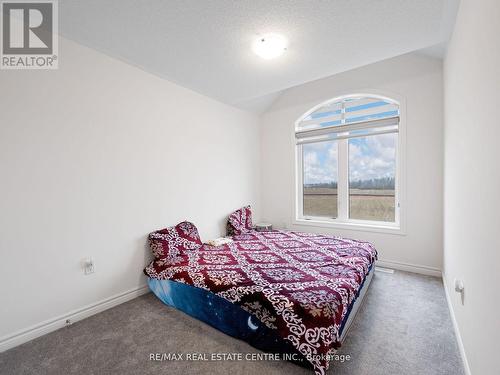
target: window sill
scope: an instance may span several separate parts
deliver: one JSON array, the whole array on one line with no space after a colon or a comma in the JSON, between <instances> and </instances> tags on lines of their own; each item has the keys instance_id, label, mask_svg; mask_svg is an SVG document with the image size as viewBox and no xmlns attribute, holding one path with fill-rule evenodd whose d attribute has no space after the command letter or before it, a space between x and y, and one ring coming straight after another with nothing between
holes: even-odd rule
<instances>
[{"instance_id":1,"label":"window sill","mask_svg":"<svg viewBox=\"0 0 500 375\"><path fill-rule=\"evenodd\" d=\"M292 225L303 226L308 226L326 228L332 228L355 231L363 231L389 234L405 236L406 234L404 230L399 226L394 226L388 225L367 223L345 222L336 222L317 219L296 219L292 221Z\"/></svg>"}]
</instances>

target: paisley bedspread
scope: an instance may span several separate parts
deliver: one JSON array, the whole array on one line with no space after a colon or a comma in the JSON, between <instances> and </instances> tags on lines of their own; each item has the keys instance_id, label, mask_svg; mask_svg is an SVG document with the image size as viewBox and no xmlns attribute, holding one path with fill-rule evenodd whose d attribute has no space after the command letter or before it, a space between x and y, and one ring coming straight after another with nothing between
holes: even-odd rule
<instances>
[{"instance_id":1,"label":"paisley bedspread","mask_svg":"<svg viewBox=\"0 0 500 375\"><path fill-rule=\"evenodd\" d=\"M165 258L153 261L143 270L148 277L159 279L166 279L187 284L207 290L239 306L255 316L268 327L276 329L281 337L289 341L314 367L317 374L324 374L328 367L328 356L339 346L340 327L349 307L377 256L375 248L368 242L317 234L288 231L259 232L253 231L232 237L235 242L217 247L204 245L198 250L183 252L173 258Z\"/></svg>"}]
</instances>

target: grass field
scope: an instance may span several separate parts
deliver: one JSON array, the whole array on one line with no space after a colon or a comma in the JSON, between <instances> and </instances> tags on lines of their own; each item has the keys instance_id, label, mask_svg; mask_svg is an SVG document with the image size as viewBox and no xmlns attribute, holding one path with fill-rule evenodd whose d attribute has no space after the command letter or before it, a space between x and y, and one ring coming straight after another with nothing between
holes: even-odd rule
<instances>
[{"instance_id":1,"label":"grass field","mask_svg":"<svg viewBox=\"0 0 500 375\"><path fill-rule=\"evenodd\" d=\"M372 190L350 189L350 214L350 218L355 219L394 222L395 218L395 201L394 190ZM304 188L304 215L309 216L317 216L333 218L337 216L337 190L330 188Z\"/></svg>"}]
</instances>

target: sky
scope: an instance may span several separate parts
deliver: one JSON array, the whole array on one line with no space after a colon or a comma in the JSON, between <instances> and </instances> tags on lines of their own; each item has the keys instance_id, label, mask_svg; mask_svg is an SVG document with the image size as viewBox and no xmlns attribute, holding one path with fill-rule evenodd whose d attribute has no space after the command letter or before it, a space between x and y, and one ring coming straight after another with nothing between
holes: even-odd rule
<instances>
[{"instance_id":1,"label":"sky","mask_svg":"<svg viewBox=\"0 0 500 375\"><path fill-rule=\"evenodd\" d=\"M337 181L337 171L338 165L337 161L338 157L338 152L337 141L328 141L319 143L305 144L303 146L304 183L307 184L335 182Z\"/></svg>"},{"instance_id":2,"label":"sky","mask_svg":"<svg viewBox=\"0 0 500 375\"><path fill-rule=\"evenodd\" d=\"M365 180L395 176L395 148L397 137L397 133L370 136L349 139L349 177L351 181L360 180ZM303 145L304 177L304 183L309 184L335 182L337 181L338 159L338 150L337 141L328 141L319 143Z\"/></svg>"}]
</instances>

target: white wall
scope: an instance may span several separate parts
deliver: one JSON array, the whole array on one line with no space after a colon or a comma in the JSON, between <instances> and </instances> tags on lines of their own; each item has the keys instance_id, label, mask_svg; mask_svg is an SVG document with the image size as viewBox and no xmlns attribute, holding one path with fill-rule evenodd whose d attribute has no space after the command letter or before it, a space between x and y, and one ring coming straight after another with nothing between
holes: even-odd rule
<instances>
[{"instance_id":1,"label":"white wall","mask_svg":"<svg viewBox=\"0 0 500 375\"><path fill-rule=\"evenodd\" d=\"M151 256L145 245L147 232L188 219L196 223L204 240L223 233L226 215L234 209L248 203L258 207L259 149L258 118L173 84L75 43L61 39L59 71L0 71L0 296L0 342L14 333L41 322L145 284L142 269ZM96 273L85 277L79 261L92 255L96 263Z\"/></svg>"},{"instance_id":2,"label":"white wall","mask_svg":"<svg viewBox=\"0 0 500 375\"><path fill-rule=\"evenodd\" d=\"M261 176L263 218L279 226L302 230L310 230L369 240L375 244L381 260L394 264L401 263L419 266L418 271L437 273L442 267L442 177L443 169L442 70L442 61L415 54L408 54L296 87L286 91L263 117L261 124L261 157L263 162ZM295 121L310 108L326 100L343 94L364 92L368 90L380 92L406 101L406 121L402 126L406 126L406 208L406 235L383 234L363 231L345 230L293 225L294 175L294 153L293 134Z\"/></svg>"},{"instance_id":3,"label":"white wall","mask_svg":"<svg viewBox=\"0 0 500 375\"><path fill-rule=\"evenodd\" d=\"M498 336L500 332L500 290L500 240L499 234L500 190L500 174L499 170L500 150L498 144L500 137L500 124L498 117L500 86L500 51L499 46L500 24L500 3L496 0L462 0L453 36L444 65L445 86L445 154L444 265L445 278L459 330L472 374L486 375L499 373ZM453 283L455 278L462 279L465 285L464 305L462 305L460 295L454 292Z\"/></svg>"}]
</instances>

